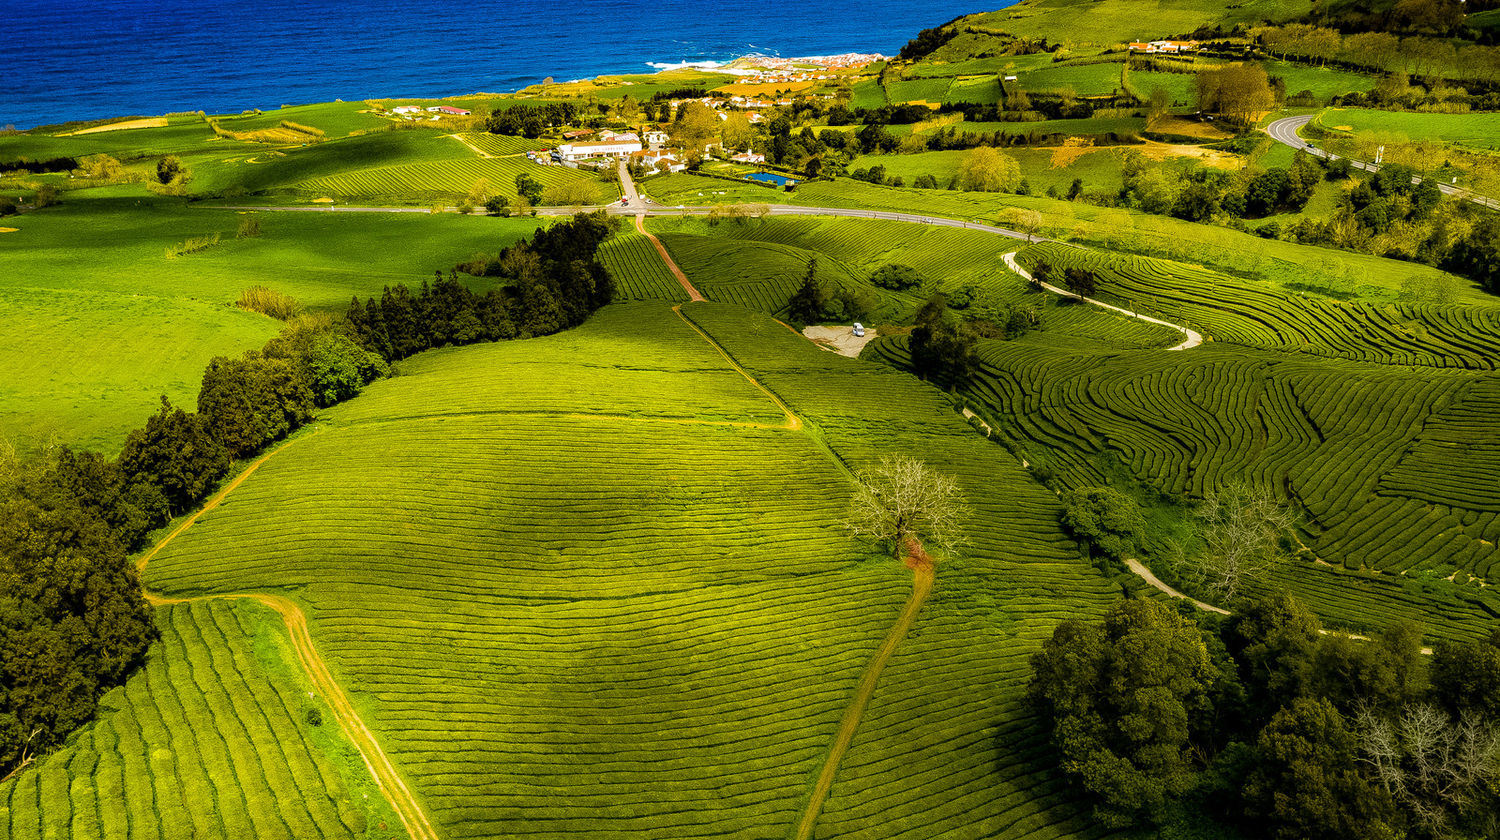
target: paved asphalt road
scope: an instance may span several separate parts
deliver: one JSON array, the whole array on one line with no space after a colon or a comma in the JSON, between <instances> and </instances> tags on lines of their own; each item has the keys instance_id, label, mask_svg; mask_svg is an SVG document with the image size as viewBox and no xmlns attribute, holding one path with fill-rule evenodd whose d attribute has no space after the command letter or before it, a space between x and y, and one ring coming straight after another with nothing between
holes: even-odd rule
<instances>
[{"instance_id":1,"label":"paved asphalt road","mask_svg":"<svg viewBox=\"0 0 1500 840\"><path fill-rule=\"evenodd\" d=\"M1326 151L1314 147L1298 135L1297 131L1311 121L1312 114L1281 119L1269 124L1264 130L1275 140L1291 147L1302 149L1315 156L1332 159L1337 158ZM1459 196L1482 206L1492 209L1500 209L1500 201L1473 193L1449 184L1441 184L1437 186L1443 194ZM1352 166L1370 172L1377 172L1379 167L1371 163L1349 159ZM1421 178L1413 178L1414 183L1419 183Z\"/></svg>"}]
</instances>

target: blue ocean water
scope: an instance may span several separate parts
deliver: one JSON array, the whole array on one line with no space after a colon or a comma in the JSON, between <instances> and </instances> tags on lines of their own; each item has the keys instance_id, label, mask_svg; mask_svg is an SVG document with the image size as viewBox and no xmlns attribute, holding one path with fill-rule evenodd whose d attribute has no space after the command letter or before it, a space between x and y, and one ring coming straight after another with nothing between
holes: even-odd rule
<instances>
[{"instance_id":1,"label":"blue ocean water","mask_svg":"<svg viewBox=\"0 0 1500 840\"><path fill-rule=\"evenodd\" d=\"M961 15L1008 5L1015 0L825 0L797 3L752 3L723 0L578 0L570 3L530 3L507 0L167 0L9 0L4 5L5 74L0 81L0 124L24 128L73 120L200 110L221 113L337 99L409 96L445 96L514 90L550 76L562 80L625 72L650 72L655 65L724 60L750 53L790 56L859 52L895 53L915 32Z\"/></svg>"}]
</instances>

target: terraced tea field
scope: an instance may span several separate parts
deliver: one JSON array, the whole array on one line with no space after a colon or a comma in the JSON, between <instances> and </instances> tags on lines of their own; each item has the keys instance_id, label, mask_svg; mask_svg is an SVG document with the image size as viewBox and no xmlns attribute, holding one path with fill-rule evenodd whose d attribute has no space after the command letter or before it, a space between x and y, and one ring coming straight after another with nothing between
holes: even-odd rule
<instances>
[{"instance_id":1,"label":"terraced tea field","mask_svg":"<svg viewBox=\"0 0 1500 840\"><path fill-rule=\"evenodd\" d=\"M156 616L163 638L152 647L146 666L125 685L105 697L97 721L31 770L0 786L0 837L150 840L197 837L340 838L388 837L395 820L331 717L314 726L308 714L326 715L328 710L308 693L291 660L285 635L273 613L247 602L215 601L161 607Z\"/></svg>"},{"instance_id":2,"label":"terraced tea field","mask_svg":"<svg viewBox=\"0 0 1500 840\"><path fill-rule=\"evenodd\" d=\"M306 180L292 185L294 189L305 193L356 198L396 197L435 198L466 195L481 179L488 181L497 190L512 190L517 175L524 174L547 186L580 181L595 184L595 204L619 196L618 188L604 184L591 174L561 166L542 166L521 157L479 158L475 157L350 171Z\"/></svg>"},{"instance_id":3,"label":"terraced tea field","mask_svg":"<svg viewBox=\"0 0 1500 840\"><path fill-rule=\"evenodd\" d=\"M1018 259L1029 268L1044 259L1060 270L1076 266L1092 270L1099 279L1100 299L1134 309L1138 308L1199 330L1212 340L1303 354L1379 363L1493 371L1500 363L1500 306L1416 306L1346 302L1291 293L1268 283L1253 283L1194 266L1162 260L1073 248L1055 244L1039 244L1025 249Z\"/></svg>"},{"instance_id":4,"label":"terraced tea field","mask_svg":"<svg viewBox=\"0 0 1500 840\"><path fill-rule=\"evenodd\" d=\"M630 232L621 232L600 247L600 260L608 268L616 283L616 294L618 299L686 301L689 296L662 261L648 237Z\"/></svg>"},{"instance_id":5,"label":"terraced tea field","mask_svg":"<svg viewBox=\"0 0 1500 840\"><path fill-rule=\"evenodd\" d=\"M1113 595L1055 527L1056 504L1004 450L976 435L936 393L898 371L825 353L764 316L721 304L609 306L577 330L544 339L430 352L403 363L403 373L327 414L320 430L295 439L148 563L147 583L174 598L273 590L294 597L308 615L314 643L444 837L778 836L794 825L857 678L906 599L912 574L878 548L851 541L840 526L853 469L891 452L913 453L960 477L977 510L970 549L940 566L936 591L887 668L817 822L817 837L863 837L878 809L895 837L927 837L975 826L1037 837L1099 836L1049 772L1043 734L1021 702L1026 656L1063 616L1101 613ZM796 422L744 370L797 412Z\"/></svg>"}]
</instances>

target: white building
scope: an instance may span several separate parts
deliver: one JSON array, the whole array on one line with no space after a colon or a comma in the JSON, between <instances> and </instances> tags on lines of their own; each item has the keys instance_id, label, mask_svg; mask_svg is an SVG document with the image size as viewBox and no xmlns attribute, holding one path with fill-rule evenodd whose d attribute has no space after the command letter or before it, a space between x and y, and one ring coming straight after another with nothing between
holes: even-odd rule
<instances>
[{"instance_id":1,"label":"white building","mask_svg":"<svg viewBox=\"0 0 1500 840\"><path fill-rule=\"evenodd\" d=\"M405 105L401 106L398 106L392 109L392 112L398 114L412 114L421 112L422 110L421 106L411 105Z\"/></svg>"},{"instance_id":2,"label":"white building","mask_svg":"<svg viewBox=\"0 0 1500 840\"><path fill-rule=\"evenodd\" d=\"M642 145L638 136L632 133L614 135L611 139L595 142L563 144L558 146L556 152L563 162L574 162L597 158L629 155L642 150Z\"/></svg>"},{"instance_id":3,"label":"white building","mask_svg":"<svg viewBox=\"0 0 1500 840\"><path fill-rule=\"evenodd\" d=\"M731 157L731 161L741 163L765 163L765 155L760 153L756 153L751 150L745 152L736 154Z\"/></svg>"},{"instance_id":4,"label":"white building","mask_svg":"<svg viewBox=\"0 0 1500 840\"><path fill-rule=\"evenodd\" d=\"M645 138L646 144L652 148L659 148L668 142L669 136L667 132L658 130L652 130L645 133Z\"/></svg>"}]
</instances>

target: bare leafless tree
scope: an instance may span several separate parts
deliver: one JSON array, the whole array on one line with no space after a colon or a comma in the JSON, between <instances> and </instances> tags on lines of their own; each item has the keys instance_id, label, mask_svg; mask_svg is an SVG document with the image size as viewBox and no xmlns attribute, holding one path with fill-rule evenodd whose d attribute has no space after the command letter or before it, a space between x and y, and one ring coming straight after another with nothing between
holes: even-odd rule
<instances>
[{"instance_id":1,"label":"bare leafless tree","mask_svg":"<svg viewBox=\"0 0 1500 840\"><path fill-rule=\"evenodd\" d=\"M1269 489L1235 481L1207 494L1198 511L1202 537L1207 548L1197 567L1204 586L1224 597L1233 597L1247 580L1259 578L1284 558L1279 541L1295 524L1295 515Z\"/></svg>"},{"instance_id":2,"label":"bare leafless tree","mask_svg":"<svg viewBox=\"0 0 1500 840\"><path fill-rule=\"evenodd\" d=\"M1361 760L1373 766L1380 784L1417 819L1430 835L1447 837L1451 815L1463 809L1476 792L1500 780L1500 728L1470 714L1454 722L1443 711L1428 703L1407 705L1398 719L1393 722L1368 708L1355 713L1361 744Z\"/></svg>"},{"instance_id":3,"label":"bare leafless tree","mask_svg":"<svg viewBox=\"0 0 1500 840\"><path fill-rule=\"evenodd\" d=\"M932 469L919 460L905 456L886 456L874 467L858 474L859 486L854 495L846 525L851 534L889 543L894 558L898 559L907 540L913 538L951 553L966 543L962 529L971 512L955 480Z\"/></svg>"}]
</instances>

